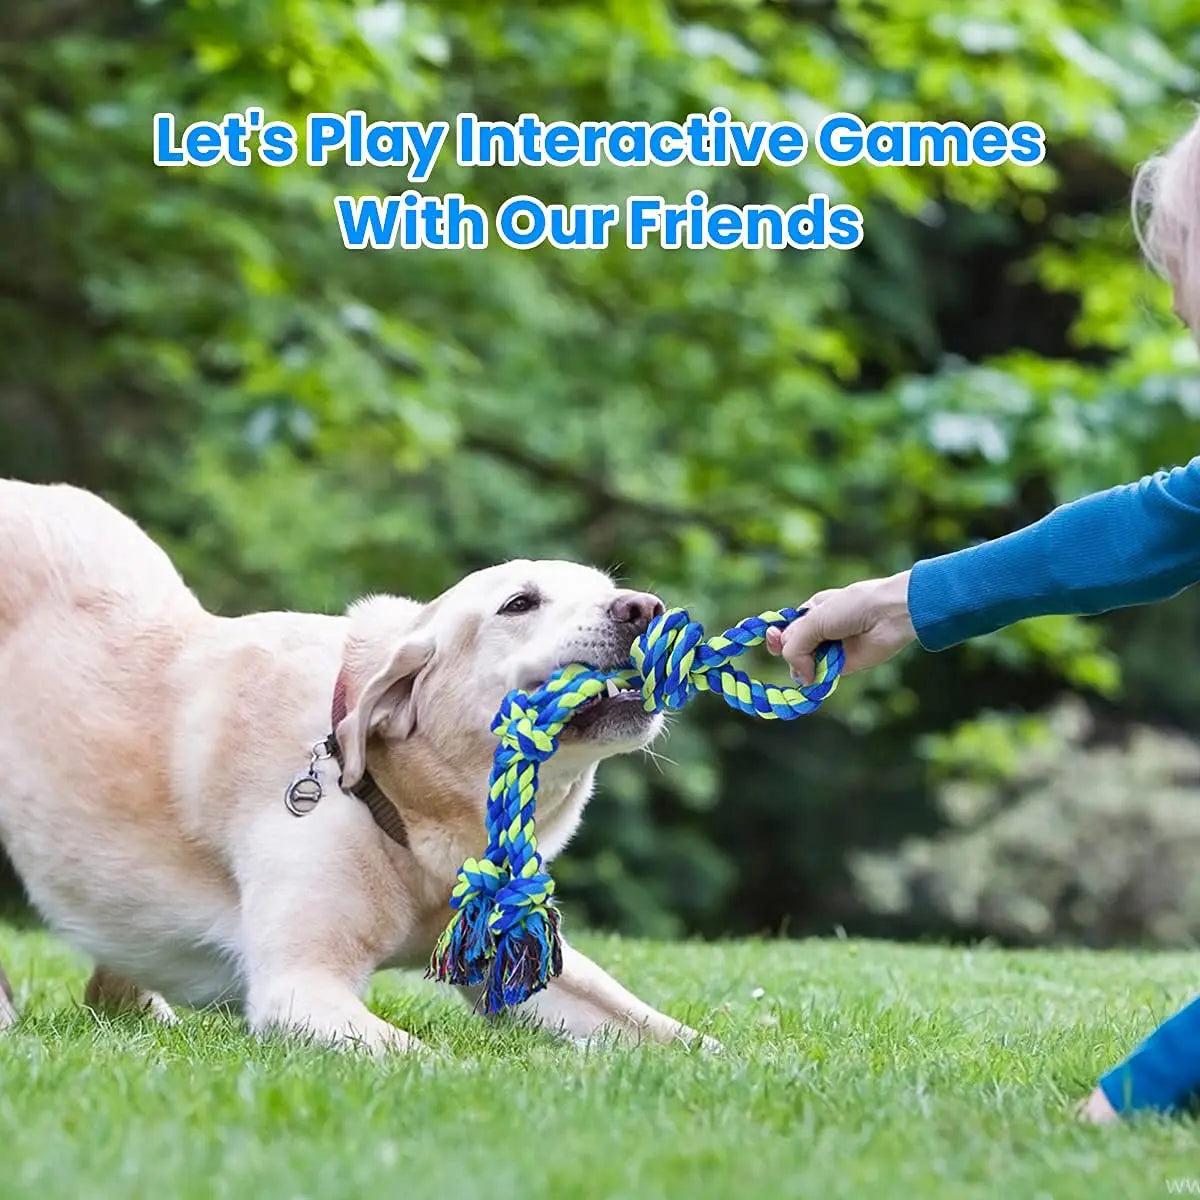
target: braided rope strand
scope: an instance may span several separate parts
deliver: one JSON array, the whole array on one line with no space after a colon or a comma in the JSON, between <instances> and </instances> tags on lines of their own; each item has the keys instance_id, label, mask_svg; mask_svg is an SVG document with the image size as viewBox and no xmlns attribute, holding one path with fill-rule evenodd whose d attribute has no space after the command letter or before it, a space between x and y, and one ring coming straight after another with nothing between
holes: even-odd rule
<instances>
[{"instance_id":1,"label":"braided rope strand","mask_svg":"<svg viewBox=\"0 0 1200 1200\"><path fill-rule=\"evenodd\" d=\"M609 683L640 692L646 712L678 711L700 692L712 692L738 711L768 719L790 720L815 711L835 689L846 662L841 642L825 643L817 649L815 678L811 685L783 686L761 682L730 666L731 661L765 641L767 630L787 626L806 610L786 608L749 617L717 636L705 639L703 628L679 608L661 613L633 643L628 667L602 672L577 663L561 668L533 692L511 691L504 699L490 728L499 738L490 775L486 819L489 842L482 859L468 859L460 869L449 901L453 915L432 956L426 977L461 985L483 985L483 1010L494 1014L530 998L562 970L561 945L553 882L538 851L535 818L539 766L557 752L559 735L581 705L605 691Z\"/></svg>"}]
</instances>

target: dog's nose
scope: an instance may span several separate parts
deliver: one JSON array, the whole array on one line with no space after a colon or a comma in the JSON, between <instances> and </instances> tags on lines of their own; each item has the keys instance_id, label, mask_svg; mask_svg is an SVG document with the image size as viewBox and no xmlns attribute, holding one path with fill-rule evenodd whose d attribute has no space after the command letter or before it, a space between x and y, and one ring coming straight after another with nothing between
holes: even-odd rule
<instances>
[{"instance_id":1,"label":"dog's nose","mask_svg":"<svg viewBox=\"0 0 1200 1200\"><path fill-rule=\"evenodd\" d=\"M665 609L663 602L655 594L633 591L621 591L612 601L609 606L609 614L617 623L634 625L638 633L644 632L655 617L661 615Z\"/></svg>"}]
</instances>

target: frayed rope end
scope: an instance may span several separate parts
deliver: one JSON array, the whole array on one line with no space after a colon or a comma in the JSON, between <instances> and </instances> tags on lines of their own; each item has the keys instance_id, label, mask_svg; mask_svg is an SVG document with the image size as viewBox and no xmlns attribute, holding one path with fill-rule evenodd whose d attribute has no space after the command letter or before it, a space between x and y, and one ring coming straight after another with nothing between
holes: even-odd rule
<instances>
[{"instance_id":1,"label":"frayed rope end","mask_svg":"<svg viewBox=\"0 0 1200 1200\"><path fill-rule=\"evenodd\" d=\"M558 976L562 969L562 953L558 911L551 901L528 908L520 921L495 935L492 956L487 968L483 1007L487 1014L494 1015L511 1006L522 1003L546 987L550 979Z\"/></svg>"},{"instance_id":2,"label":"frayed rope end","mask_svg":"<svg viewBox=\"0 0 1200 1200\"><path fill-rule=\"evenodd\" d=\"M456 911L440 937L426 971L426 978L461 986L476 985L485 982L487 965L493 953L493 937L489 922L493 912L495 896L500 883L499 869L488 859L478 860L470 859L460 869L451 902Z\"/></svg>"}]
</instances>

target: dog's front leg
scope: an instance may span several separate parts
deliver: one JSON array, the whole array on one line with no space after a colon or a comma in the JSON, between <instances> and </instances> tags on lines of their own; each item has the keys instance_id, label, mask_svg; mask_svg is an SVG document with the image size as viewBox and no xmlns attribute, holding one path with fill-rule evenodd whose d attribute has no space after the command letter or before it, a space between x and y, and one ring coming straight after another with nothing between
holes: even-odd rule
<instances>
[{"instance_id":1,"label":"dog's front leg","mask_svg":"<svg viewBox=\"0 0 1200 1200\"><path fill-rule=\"evenodd\" d=\"M362 944L336 912L314 913L299 895L288 901L285 889L278 889L264 904L243 904L244 941L245 1011L250 1030L261 1036L273 1032L295 1035L333 1047L363 1049L376 1053L414 1050L422 1045L416 1038L372 1013L360 998L375 965L364 953Z\"/></svg>"},{"instance_id":2,"label":"dog's front leg","mask_svg":"<svg viewBox=\"0 0 1200 1200\"><path fill-rule=\"evenodd\" d=\"M300 822L285 814L282 805L263 807L259 820L245 840L244 858L239 866L242 971L247 1022L255 1034L284 1033L338 1048L357 1048L376 1053L420 1049L417 1038L372 1013L360 998L381 957L374 942L380 892L389 877L383 871L368 884L364 865L378 866L359 839L362 817L357 800L338 805L331 801L328 809ZM387 904L394 910L402 905L403 895L388 896Z\"/></svg>"},{"instance_id":3,"label":"dog's front leg","mask_svg":"<svg viewBox=\"0 0 1200 1200\"><path fill-rule=\"evenodd\" d=\"M608 1035L638 1041L645 1039L663 1043L678 1042L691 1044L701 1039L707 1049L719 1049L718 1043L645 1004L584 955L562 942L562 971L545 989L512 1010L513 1016L580 1041ZM468 989L478 1007L478 989Z\"/></svg>"},{"instance_id":4,"label":"dog's front leg","mask_svg":"<svg viewBox=\"0 0 1200 1200\"><path fill-rule=\"evenodd\" d=\"M296 1035L338 1048L355 1048L377 1053L418 1049L422 1045L414 1036L371 1013L360 996L375 964L363 959L357 941L334 918L308 915L283 925L270 920L271 913L257 913L253 907L244 912L246 927L246 1018L253 1032L261 1035L273 1032ZM293 911L302 912L304 907L297 905Z\"/></svg>"}]
</instances>

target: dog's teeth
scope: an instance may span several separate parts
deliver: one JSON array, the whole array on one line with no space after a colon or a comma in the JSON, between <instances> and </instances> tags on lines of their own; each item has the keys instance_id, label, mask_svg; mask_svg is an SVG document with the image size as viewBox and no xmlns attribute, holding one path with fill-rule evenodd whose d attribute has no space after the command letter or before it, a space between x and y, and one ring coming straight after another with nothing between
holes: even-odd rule
<instances>
[{"instance_id":1,"label":"dog's teeth","mask_svg":"<svg viewBox=\"0 0 1200 1200\"><path fill-rule=\"evenodd\" d=\"M614 680L610 678L606 682L606 689L609 697L615 697L621 694L621 690L616 684Z\"/></svg>"}]
</instances>

